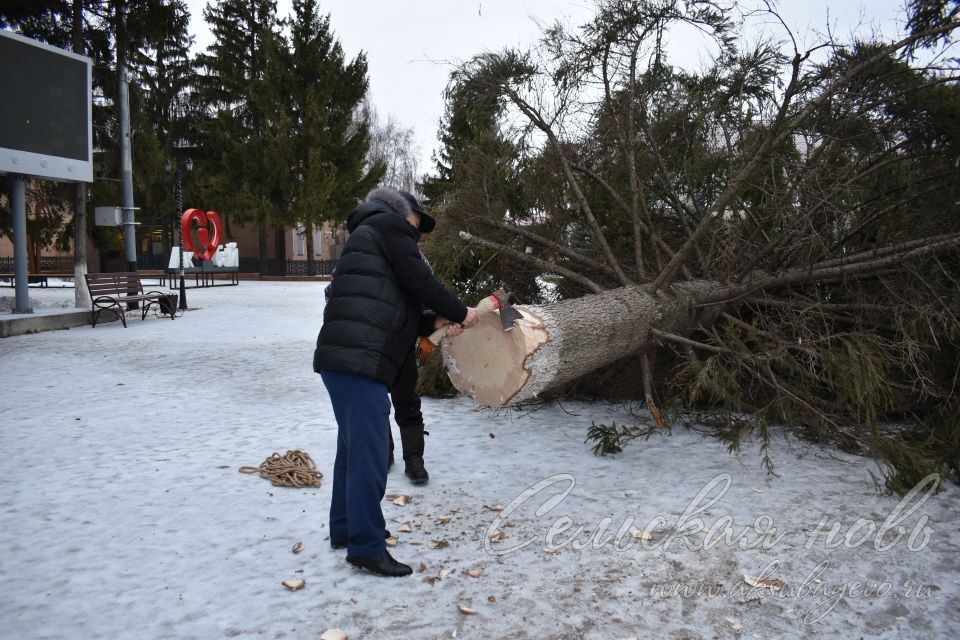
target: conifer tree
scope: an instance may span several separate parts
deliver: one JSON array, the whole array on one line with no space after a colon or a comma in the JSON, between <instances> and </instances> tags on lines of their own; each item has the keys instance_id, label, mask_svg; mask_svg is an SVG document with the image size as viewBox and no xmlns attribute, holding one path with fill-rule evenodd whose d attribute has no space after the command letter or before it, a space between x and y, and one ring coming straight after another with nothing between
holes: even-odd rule
<instances>
[{"instance_id":1,"label":"conifer tree","mask_svg":"<svg viewBox=\"0 0 960 640\"><path fill-rule=\"evenodd\" d=\"M595 18L574 31L559 26L547 31L541 51L482 53L459 69L450 109L479 104L494 105L495 133L511 143L519 158L503 157L519 170L505 181L523 196L512 202L494 189L492 166L474 153L454 165L444 204L462 217L462 251L496 262L523 263L556 301L524 308L525 318L508 336L493 317L443 348L456 389L494 406L590 392L640 399L646 406L633 425L595 425L587 432L599 452L616 452L629 440L654 433L674 419L707 426L734 449L749 434L768 444L775 424L807 439L873 455L884 461L889 488L905 490L929 473L960 470L957 393L960 302L958 295L958 123L957 59L948 55L960 27L957 1L915 0L906 14L910 34L845 42L829 38L802 51L793 33L743 48L741 35L759 16L743 16L717 3L598 0ZM693 27L710 34L717 51L710 66L692 70L672 66L665 44L672 29Z\"/></svg>"},{"instance_id":2,"label":"conifer tree","mask_svg":"<svg viewBox=\"0 0 960 640\"><path fill-rule=\"evenodd\" d=\"M189 13L183 0L168 0L163 2L151 1L131 4L128 26L131 42L135 44L128 57L135 80L131 87L132 119L137 138L134 160L135 177L142 222L159 226L171 232L177 211L170 177L166 172L164 161L176 156L175 149L194 146L192 128L197 116L191 97L191 86L195 80L195 70L189 52L194 39L188 33Z\"/></svg>"},{"instance_id":3,"label":"conifer tree","mask_svg":"<svg viewBox=\"0 0 960 640\"><path fill-rule=\"evenodd\" d=\"M263 96L266 86L264 78L270 64L276 64L276 56L271 54L280 39L275 0L224 0L207 6L203 14L213 34L213 44L197 58L201 70L197 83L199 97L206 109L198 136L210 177L202 195L205 201L214 202L229 224L229 219L255 223L259 233L259 256L267 256L267 229L283 221L284 193L276 178L278 166L263 152L271 128L279 110L270 106Z\"/></svg>"},{"instance_id":4,"label":"conifer tree","mask_svg":"<svg viewBox=\"0 0 960 640\"><path fill-rule=\"evenodd\" d=\"M368 87L366 58L362 53L349 62L331 29L329 15L320 16L316 0L294 0L290 26L289 48L282 57L284 72L270 75L283 83L279 95L285 97L284 115L289 125L277 131L276 148L287 150L290 183L288 189L290 195L289 222L304 226L309 274L315 274L315 249L313 229L324 220L342 218L383 175L383 165L365 166L364 160L369 146L370 126L366 112L361 106Z\"/></svg>"}]
</instances>

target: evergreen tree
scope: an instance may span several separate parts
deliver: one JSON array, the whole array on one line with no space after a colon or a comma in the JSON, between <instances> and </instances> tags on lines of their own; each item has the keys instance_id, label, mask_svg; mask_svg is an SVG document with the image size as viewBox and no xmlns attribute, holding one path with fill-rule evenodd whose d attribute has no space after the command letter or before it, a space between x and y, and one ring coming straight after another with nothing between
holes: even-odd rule
<instances>
[{"instance_id":1,"label":"evergreen tree","mask_svg":"<svg viewBox=\"0 0 960 640\"><path fill-rule=\"evenodd\" d=\"M129 64L136 80L131 87L132 117L137 142L134 157L138 202L141 209L141 222L158 226L172 233L177 214L171 179L165 168L165 161L190 152L185 151L178 154L177 150L193 147L194 124L198 116L191 95L191 87L195 80L195 69L188 52L194 40L188 33L189 13L183 0L150 0L132 6L128 21L131 40L139 44L130 52ZM168 246L172 244L172 237L168 236Z\"/></svg>"},{"instance_id":2,"label":"evergreen tree","mask_svg":"<svg viewBox=\"0 0 960 640\"><path fill-rule=\"evenodd\" d=\"M281 81L281 95L286 97L284 114L286 121L275 137L276 149L286 149L289 154L288 167L290 203L289 218L291 223L302 224L305 231L309 274L315 274L314 228L323 221L342 218L383 175L383 165L364 166L370 139L370 126L366 112L361 107L368 86L366 57L362 54L348 62L331 29L329 16L319 16L316 0L294 0L290 26L290 47L280 58L283 70L270 77Z\"/></svg>"},{"instance_id":3,"label":"evergreen tree","mask_svg":"<svg viewBox=\"0 0 960 640\"><path fill-rule=\"evenodd\" d=\"M205 9L204 16L212 31L214 42L197 60L201 70L197 83L198 97L205 109L198 134L208 177L202 196L207 201L216 202L218 210L225 215L225 225L232 219L256 224L259 234L259 256L267 256L267 229L284 221L285 199L282 184L276 177L281 168L264 153L271 126L275 129L281 111L263 97L270 92L264 78L271 64L277 64L280 37L275 0L224 0Z\"/></svg>"},{"instance_id":4,"label":"evergreen tree","mask_svg":"<svg viewBox=\"0 0 960 640\"><path fill-rule=\"evenodd\" d=\"M476 222L492 218L516 220L535 205L530 203L525 185L528 179L542 180L543 176L530 174L530 164L522 161L518 146L499 131L504 112L504 101L479 90L458 70L452 74L446 93L447 103L439 137L443 147L434 156L436 173L423 179L422 189L438 217L445 221L432 236L425 249L440 278L472 300L479 300L493 290L503 286L527 304L542 300L539 286L535 280L536 272L504 255L471 247L464 252L457 234L461 229L472 229ZM522 239L501 230L501 234L494 236L523 250ZM553 188L554 195L563 190Z\"/></svg>"},{"instance_id":5,"label":"evergreen tree","mask_svg":"<svg viewBox=\"0 0 960 640\"><path fill-rule=\"evenodd\" d=\"M957 60L945 53L960 26L956 0L915 0L907 19L912 34L894 41L828 41L802 52L764 39L747 49L738 35L744 17L713 3L599 0L595 18L575 31L557 27L545 33L543 56L512 51L479 55L462 67L451 95L451 114L471 113L471 104L504 105L508 114L493 129L519 152L507 181L521 197L511 202L491 179L496 163L478 164L477 154L450 163L445 195L452 211L474 210L463 224L470 246L529 265L561 300L530 313L578 319L564 326L544 320L549 339L537 343L539 366L522 357L524 385L541 376L528 397L504 386L511 365L482 372L511 403L550 393L597 393L642 399L647 408L630 427L596 425L587 433L601 451L617 451L625 442L666 426L658 405L675 408L735 447L749 433L768 443L775 423L805 438L875 455L889 464L888 485L902 491L930 472L956 472L960 465L957 349L960 336L958 281L958 121ZM688 71L670 66L665 44L672 29L693 27L711 36L717 52L711 65ZM469 379L471 362L452 360L451 372ZM671 311L665 302L690 294L690 303ZM925 67L914 64L914 54L936 62ZM814 54L826 47L831 55L819 63Z\"/></svg>"}]
</instances>

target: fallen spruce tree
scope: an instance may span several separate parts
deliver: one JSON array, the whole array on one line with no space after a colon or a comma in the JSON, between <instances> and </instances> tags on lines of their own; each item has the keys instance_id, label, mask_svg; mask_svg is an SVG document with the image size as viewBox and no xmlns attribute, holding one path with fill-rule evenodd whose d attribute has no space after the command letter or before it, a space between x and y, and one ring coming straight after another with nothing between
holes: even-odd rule
<instances>
[{"instance_id":1,"label":"fallen spruce tree","mask_svg":"<svg viewBox=\"0 0 960 640\"><path fill-rule=\"evenodd\" d=\"M707 2L626 2L598 1L595 19L576 30L548 29L540 58L512 51L478 56L453 73L437 177L424 186L445 221L428 247L440 275L478 297L501 285L514 293L524 318L505 334L495 316L443 345L445 366L455 387L490 407L517 404L557 394L615 367L619 387L630 386L644 400L650 416L629 426L595 425L589 430L598 451L613 451L680 416L703 411L715 433L735 446L743 435L780 423L806 438L873 455L889 463L888 485L901 490L932 470L955 473L960 447L960 411L957 394L960 299L960 94L954 60L938 55L958 26L956 5L914 0L909 7L908 31L889 41L826 42L802 51L787 30L784 44L767 39L743 50L732 10ZM668 65L667 35L679 26L695 29L714 52L713 64L700 72Z\"/></svg>"}]
</instances>

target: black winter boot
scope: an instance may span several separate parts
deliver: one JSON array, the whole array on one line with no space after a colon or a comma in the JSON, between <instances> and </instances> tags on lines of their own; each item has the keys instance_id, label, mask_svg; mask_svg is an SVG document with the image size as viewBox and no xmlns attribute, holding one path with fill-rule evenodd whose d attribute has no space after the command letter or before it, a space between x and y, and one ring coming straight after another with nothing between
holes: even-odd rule
<instances>
[{"instance_id":1,"label":"black winter boot","mask_svg":"<svg viewBox=\"0 0 960 640\"><path fill-rule=\"evenodd\" d=\"M422 456L410 456L405 459L405 475L410 478L411 482L416 485L426 484L429 479L429 474L425 468Z\"/></svg>"},{"instance_id":2,"label":"black winter boot","mask_svg":"<svg viewBox=\"0 0 960 640\"><path fill-rule=\"evenodd\" d=\"M423 456L425 447L424 438L425 431L421 421L420 424L400 427L401 443L403 451L403 457L405 464L405 475L410 478L413 484L419 485L424 484L429 480L429 476L424 466Z\"/></svg>"}]
</instances>

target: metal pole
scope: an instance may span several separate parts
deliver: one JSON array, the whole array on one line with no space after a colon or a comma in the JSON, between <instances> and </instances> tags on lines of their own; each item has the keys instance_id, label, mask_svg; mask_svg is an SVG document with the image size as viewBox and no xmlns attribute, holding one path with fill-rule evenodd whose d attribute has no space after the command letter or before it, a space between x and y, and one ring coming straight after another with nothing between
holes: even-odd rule
<instances>
[{"instance_id":1,"label":"metal pole","mask_svg":"<svg viewBox=\"0 0 960 640\"><path fill-rule=\"evenodd\" d=\"M125 230L124 238L128 272L137 272L137 252L134 213L134 203L130 122L128 91L128 76L125 65L121 64L119 70L120 82L119 91L121 154L121 174L123 190L123 214Z\"/></svg>"},{"instance_id":2,"label":"metal pole","mask_svg":"<svg viewBox=\"0 0 960 640\"><path fill-rule=\"evenodd\" d=\"M28 250L26 234L25 185L24 175L16 174L11 176L12 188L11 200L13 217L14 253L15 257L15 306L14 313L22 314L33 313L29 300L28 285L28 267L27 262Z\"/></svg>"},{"instance_id":3,"label":"metal pole","mask_svg":"<svg viewBox=\"0 0 960 640\"><path fill-rule=\"evenodd\" d=\"M178 308L182 310L188 310L184 277L183 250L183 241L181 229L181 218L183 213L182 194L182 175L179 166L175 172L175 178L177 213L175 220L175 232L178 239L177 243L179 256L179 299Z\"/></svg>"}]
</instances>

